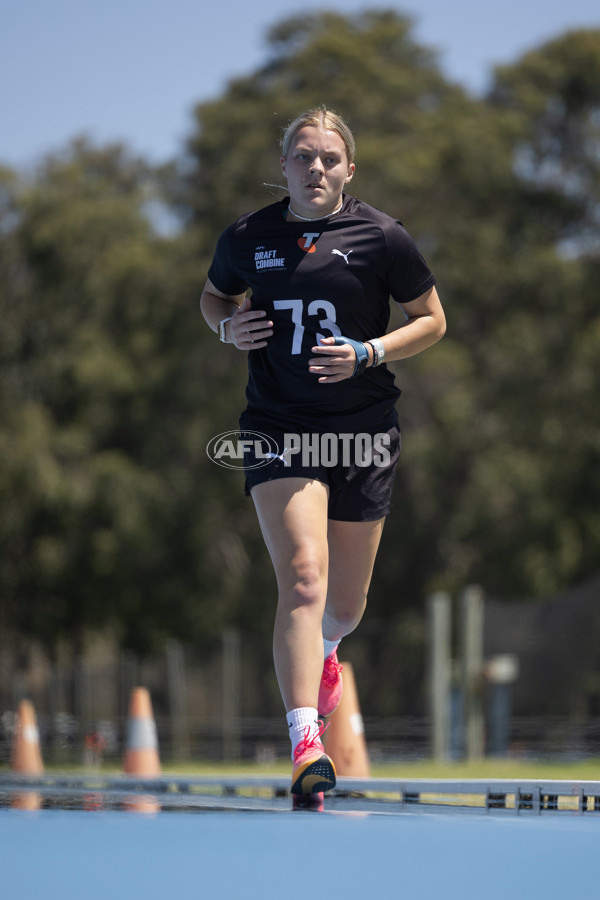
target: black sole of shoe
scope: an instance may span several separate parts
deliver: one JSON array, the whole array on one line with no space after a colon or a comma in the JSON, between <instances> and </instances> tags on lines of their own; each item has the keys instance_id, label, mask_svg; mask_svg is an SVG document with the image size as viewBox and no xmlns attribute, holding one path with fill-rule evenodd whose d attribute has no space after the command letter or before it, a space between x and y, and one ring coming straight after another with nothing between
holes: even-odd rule
<instances>
[{"instance_id":1,"label":"black sole of shoe","mask_svg":"<svg viewBox=\"0 0 600 900\"><path fill-rule=\"evenodd\" d=\"M328 791L334 788L336 784L336 775L333 763L328 756L324 755L322 757L309 764L296 779L291 788L291 793L295 795L308 795Z\"/></svg>"}]
</instances>

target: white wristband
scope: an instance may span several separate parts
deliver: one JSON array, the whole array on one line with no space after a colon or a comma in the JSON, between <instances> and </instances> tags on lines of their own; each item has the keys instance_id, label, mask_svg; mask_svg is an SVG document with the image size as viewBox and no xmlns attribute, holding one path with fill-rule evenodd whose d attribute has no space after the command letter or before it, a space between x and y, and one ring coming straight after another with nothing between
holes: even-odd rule
<instances>
[{"instance_id":1,"label":"white wristband","mask_svg":"<svg viewBox=\"0 0 600 900\"><path fill-rule=\"evenodd\" d=\"M226 340L225 329L226 323L230 321L232 317L227 317L220 321L218 327L217 333L220 341L224 343L229 343L231 342Z\"/></svg>"},{"instance_id":2,"label":"white wristband","mask_svg":"<svg viewBox=\"0 0 600 900\"><path fill-rule=\"evenodd\" d=\"M373 350L373 362L372 367L375 367L379 365L384 361L385 357L385 349L383 343L380 339L371 339L366 342L372 346Z\"/></svg>"}]
</instances>

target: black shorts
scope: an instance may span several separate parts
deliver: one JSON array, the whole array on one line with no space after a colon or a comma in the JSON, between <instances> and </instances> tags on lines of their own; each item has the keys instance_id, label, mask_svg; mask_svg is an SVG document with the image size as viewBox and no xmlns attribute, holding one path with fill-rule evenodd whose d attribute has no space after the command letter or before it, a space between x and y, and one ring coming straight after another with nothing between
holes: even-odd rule
<instances>
[{"instance_id":1,"label":"black shorts","mask_svg":"<svg viewBox=\"0 0 600 900\"><path fill-rule=\"evenodd\" d=\"M288 431L253 421L251 431L249 419L245 415L241 432L246 444L244 472L246 476L245 492L248 496L257 484L281 478L296 477L319 480L329 487L328 518L341 521L375 521L387 515L391 507L391 499L401 445L400 431L397 424L377 432L338 433L322 432L294 432L292 426Z\"/></svg>"}]
</instances>

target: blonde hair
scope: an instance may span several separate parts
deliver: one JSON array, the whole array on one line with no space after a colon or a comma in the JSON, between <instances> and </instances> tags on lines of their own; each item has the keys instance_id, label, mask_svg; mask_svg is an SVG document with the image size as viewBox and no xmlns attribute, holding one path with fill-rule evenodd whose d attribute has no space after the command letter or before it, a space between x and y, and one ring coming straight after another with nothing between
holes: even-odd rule
<instances>
[{"instance_id":1,"label":"blonde hair","mask_svg":"<svg viewBox=\"0 0 600 900\"><path fill-rule=\"evenodd\" d=\"M310 126L334 131L339 134L345 146L348 164L354 162L355 148L355 143L353 135L349 127L341 117L324 106L314 109L308 110L296 117L288 126L281 141L282 156L286 158L295 135L297 131L304 127Z\"/></svg>"}]
</instances>

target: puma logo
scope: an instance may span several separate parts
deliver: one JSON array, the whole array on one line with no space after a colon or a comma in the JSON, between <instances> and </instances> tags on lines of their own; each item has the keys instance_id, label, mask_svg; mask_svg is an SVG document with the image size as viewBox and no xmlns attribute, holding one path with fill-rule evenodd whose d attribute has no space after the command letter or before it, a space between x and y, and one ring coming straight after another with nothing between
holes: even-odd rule
<instances>
[{"instance_id":1,"label":"puma logo","mask_svg":"<svg viewBox=\"0 0 600 900\"><path fill-rule=\"evenodd\" d=\"M341 251L337 249L334 249L331 251L333 255L338 255L344 258L346 264L349 264L348 256L353 252L352 250L348 251L349 252L345 254Z\"/></svg>"},{"instance_id":2,"label":"puma logo","mask_svg":"<svg viewBox=\"0 0 600 900\"><path fill-rule=\"evenodd\" d=\"M286 454L290 453L290 448L285 448L282 454L278 454L271 452L264 453L264 457L270 459L277 459L281 461L286 465L289 465L285 458Z\"/></svg>"}]
</instances>

